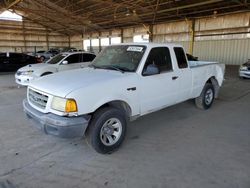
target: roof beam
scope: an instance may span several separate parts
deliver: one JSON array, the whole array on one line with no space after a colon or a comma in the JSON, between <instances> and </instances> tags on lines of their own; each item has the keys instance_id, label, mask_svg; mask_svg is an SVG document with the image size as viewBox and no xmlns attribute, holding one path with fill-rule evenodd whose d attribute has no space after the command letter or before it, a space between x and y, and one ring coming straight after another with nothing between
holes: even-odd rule
<instances>
[{"instance_id":1,"label":"roof beam","mask_svg":"<svg viewBox=\"0 0 250 188\"><path fill-rule=\"evenodd\" d=\"M10 1L5 0L6 10L10 9L17 4L23 0L10 0L12 1L8 0Z\"/></svg>"}]
</instances>

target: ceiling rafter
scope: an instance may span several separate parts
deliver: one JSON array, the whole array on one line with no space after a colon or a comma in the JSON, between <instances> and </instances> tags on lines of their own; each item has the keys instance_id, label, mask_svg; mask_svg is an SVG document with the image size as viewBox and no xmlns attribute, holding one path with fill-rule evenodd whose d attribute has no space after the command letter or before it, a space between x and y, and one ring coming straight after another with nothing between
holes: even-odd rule
<instances>
[{"instance_id":1,"label":"ceiling rafter","mask_svg":"<svg viewBox=\"0 0 250 188\"><path fill-rule=\"evenodd\" d=\"M218 15L224 15L237 12L250 12L249 7L250 0L177 0L107 0L18 0L4 0L11 3L16 2L12 4L11 9L16 10L19 14L23 15L28 19L52 29L54 31L69 35L72 34L81 34L87 32L98 32L113 29L142 25L146 26L159 23L205 17L213 17L214 11ZM3 5L0 1L0 11ZM3 7L7 7L5 3Z\"/></svg>"}]
</instances>

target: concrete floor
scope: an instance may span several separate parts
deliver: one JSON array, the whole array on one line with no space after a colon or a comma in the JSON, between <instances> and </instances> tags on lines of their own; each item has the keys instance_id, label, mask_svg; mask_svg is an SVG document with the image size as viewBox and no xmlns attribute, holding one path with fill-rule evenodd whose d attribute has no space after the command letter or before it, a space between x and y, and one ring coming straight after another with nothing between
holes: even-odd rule
<instances>
[{"instance_id":1,"label":"concrete floor","mask_svg":"<svg viewBox=\"0 0 250 188\"><path fill-rule=\"evenodd\" d=\"M128 132L123 146L116 152L111 155L100 155L93 150L81 139L68 140L46 135L29 125L22 110L22 102L26 92L26 88L17 88L13 80L13 74L0 75L0 188L12 188L16 187L23 188L55 187L62 188L110 187L129 188L139 187L146 188L233 188L250 188L250 123L249 119L250 99L250 80L239 80L235 69L227 69L232 76L226 76L226 80L220 94L220 98L216 100L212 108L207 111L202 111L196 108L191 101L186 102L157 112L139 119L128 126Z\"/></svg>"}]
</instances>

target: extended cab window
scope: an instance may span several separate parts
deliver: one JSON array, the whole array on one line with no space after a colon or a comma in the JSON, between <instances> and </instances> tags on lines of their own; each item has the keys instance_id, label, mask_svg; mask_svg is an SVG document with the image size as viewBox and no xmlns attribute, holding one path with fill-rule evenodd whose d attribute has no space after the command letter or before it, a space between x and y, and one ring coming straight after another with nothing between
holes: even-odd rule
<instances>
[{"instance_id":1,"label":"extended cab window","mask_svg":"<svg viewBox=\"0 0 250 188\"><path fill-rule=\"evenodd\" d=\"M172 65L170 52L168 48L166 47L155 47L157 48L152 48L149 54L144 67L145 70L147 66L151 64L154 64L159 68L160 72L171 71L172 69Z\"/></svg>"},{"instance_id":2,"label":"extended cab window","mask_svg":"<svg viewBox=\"0 0 250 188\"><path fill-rule=\"evenodd\" d=\"M80 55L82 54L75 54L71 55L64 60L68 61L68 64L77 63L81 62L80 61Z\"/></svg>"},{"instance_id":3,"label":"extended cab window","mask_svg":"<svg viewBox=\"0 0 250 188\"><path fill-rule=\"evenodd\" d=\"M189 67L188 66L185 53L183 49L184 48L178 47L174 47L174 51L176 56L178 66L180 69L185 68Z\"/></svg>"}]
</instances>

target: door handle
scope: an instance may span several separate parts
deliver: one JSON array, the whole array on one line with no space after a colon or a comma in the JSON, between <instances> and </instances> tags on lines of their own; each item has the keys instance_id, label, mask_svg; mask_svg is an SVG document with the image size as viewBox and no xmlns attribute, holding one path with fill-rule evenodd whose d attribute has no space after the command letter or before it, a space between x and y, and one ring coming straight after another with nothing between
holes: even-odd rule
<instances>
[{"instance_id":1,"label":"door handle","mask_svg":"<svg viewBox=\"0 0 250 188\"><path fill-rule=\"evenodd\" d=\"M136 87L130 87L132 88L127 88L128 91L135 91L136 89Z\"/></svg>"},{"instance_id":2,"label":"door handle","mask_svg":"<svg viewBox=\"0 0 250 188\"><path fill-rule=\"evenodd\" d=\"M172 80L176 80L178 77L179 76L174 76L173 75Z\"/></svg>"}]
</instances>

